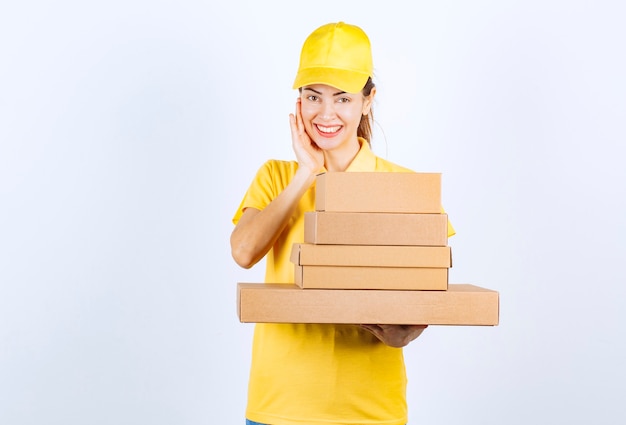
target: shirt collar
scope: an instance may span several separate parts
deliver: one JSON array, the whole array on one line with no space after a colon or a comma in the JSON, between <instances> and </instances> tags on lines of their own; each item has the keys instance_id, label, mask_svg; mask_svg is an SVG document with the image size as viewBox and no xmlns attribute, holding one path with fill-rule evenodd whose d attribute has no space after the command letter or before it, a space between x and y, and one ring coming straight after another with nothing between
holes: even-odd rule
<instances>
[{"instance_id":1,"label":"shirt collar","mask_svg":"<svg viewBox=\"0 0 626 425\"><path fill-rule=\"evenodd\" d=\"M347 168L346 171L351 172L368 172L375 171L376 163L376 157L371 150L368 142L363 138L359 137L358 140L360 144L360 148L359 151L351 163Z\"/></svg>"},{"instance_id":2,"label":"shirt collar","mask_svg":"<svg viewBox=\"0 0 626 425\"><path fill-rule=\"evenodd\" d=\"M376 157L371 150L368 142L363 138L359 137L358 141L360 145L360 148L357 154L348 167L347 166L346 172L368 172L376 170ZM319 173L323 173L327 172L326 168L323 166L319 172Z\"/></svg>"}]
</instances>

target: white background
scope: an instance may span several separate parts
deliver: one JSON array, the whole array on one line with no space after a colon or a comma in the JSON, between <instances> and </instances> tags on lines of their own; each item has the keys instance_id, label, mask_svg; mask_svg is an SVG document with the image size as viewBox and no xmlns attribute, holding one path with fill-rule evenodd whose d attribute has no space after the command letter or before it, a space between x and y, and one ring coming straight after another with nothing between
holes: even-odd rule
<instances>
[{"instance_id":1,"label":"white background","mask_svg":"<svg viewBox=\"0 0 626 425\"><path fill-rule=\"evenodd\" d=\"M0 425L53 424L243 424L252 325L238 323L235 306L236 281L262 281L263 263L248 271L236 267L229 254L230 220L259 165L268 158L292 159L288 121L297 93L291 89L303 40L316 26L339 20L360 25L372 39L378 89L374 151L381 156L419 171L442 172L444 205L459 234L450 239L454 260L451 283L471 283L500 291L501 321L498 327L432 327L406 349L410 424L577 424L624 423L626 384L625 299L626 175L622 148L626 141L625 7L621 1L424 1L408 2L340 1L293 2L148 0L88 2L62 0L2 2L0 19Z\"/></svg>"}]
</instances>

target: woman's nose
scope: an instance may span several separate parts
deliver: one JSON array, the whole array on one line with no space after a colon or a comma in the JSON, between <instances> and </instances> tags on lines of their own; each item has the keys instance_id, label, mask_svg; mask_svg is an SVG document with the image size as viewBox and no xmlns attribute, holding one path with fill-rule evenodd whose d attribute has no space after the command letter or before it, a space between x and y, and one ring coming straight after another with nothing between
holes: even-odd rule
<instances>
[{"instance_id":1,"label":"woman's nose","mask_svg":"<svg viewBox=\"0 0 626 425\"><path fill-rule=\"evenodd\" d=\"M322 105L321 113L320 114L320 118L327 120L334 118L335 115L334 102L323 102Z\"/></svg>"}]
</instances>

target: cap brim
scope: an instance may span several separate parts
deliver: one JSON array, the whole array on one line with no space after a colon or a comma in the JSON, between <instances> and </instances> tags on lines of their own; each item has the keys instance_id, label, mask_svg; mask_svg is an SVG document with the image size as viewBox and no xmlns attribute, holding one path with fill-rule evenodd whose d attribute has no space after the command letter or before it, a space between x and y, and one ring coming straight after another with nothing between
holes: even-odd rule
<instances>
[{"instance_id":1,"label":"cap brim","mask_svg":"<svg viewBox=\"0 0 626 425\"><path fill-rule=\"evenodd\" d=\"M358 93L363 89L370 75L354 71L332 68L326 68L318 67L314 68L301 69L298 73L294 82L293 87L295 89L314 84L325 84L339 89L348 93Z\"/></svg>"}]
</instances>

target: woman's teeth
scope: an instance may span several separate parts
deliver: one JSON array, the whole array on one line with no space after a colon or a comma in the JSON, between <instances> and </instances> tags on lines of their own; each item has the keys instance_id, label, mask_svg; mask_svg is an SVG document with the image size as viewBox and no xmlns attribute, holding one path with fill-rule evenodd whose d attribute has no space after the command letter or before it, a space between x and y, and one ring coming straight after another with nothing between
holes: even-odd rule
<instances>
[{"instance_id":1,"label":"woman's teeth","mask_svg":"<svg viewBox=\"0 0 626 425\"><path fill-rule=\"evenodd\" d=\"M318 125L317 127L321 132L326 133L334 133L338 131L341 127L342 126L324 127Z\"/></svg>"}]
</instances>

